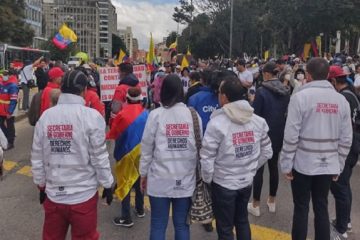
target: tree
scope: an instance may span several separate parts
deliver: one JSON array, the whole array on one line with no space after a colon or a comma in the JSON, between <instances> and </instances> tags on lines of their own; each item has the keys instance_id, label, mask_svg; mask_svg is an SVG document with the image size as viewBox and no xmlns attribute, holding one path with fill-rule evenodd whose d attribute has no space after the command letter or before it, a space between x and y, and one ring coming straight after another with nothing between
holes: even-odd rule
<instances>
[{"instance_id":1,"label":"tree","mask_svg":"<svg viewBox=\"0 0 360 240\"><path fill-rule=\"evenodd\" d=\"M128 50L127 51L126 46L122 39L118 36L114 34L112 34L112 45L113 43L112 52L112 56L118 55L121 49L122 50L128 55L129 55Z\"/></svg>"},{"instance_id":2,"label":"tree","mask_svg":"<svg viewBox=\"0 0 360 240\"><path fill-rule=\"evenodd\" d=\"M332 42L328 40L335 37L337 30L341 30L343 34L350 42L354 50L360 36L360 16L357 12L360 7L360 1L356 0L319 0L315 1L293 0L235 0L234 5L233 54L241 57L245 51L248 55L260 55L266 50L272 48L277 50L279 54L295 53L299 55L303 51L303 47L305 43L315 40L320 33L324 33L323 44L329 50ZM195 18L192 22L188 21L188 16L186 9L187 4L180 1L180 8L175 9L175 21L188 24L188 28L184 30L179 40L180 48L184 43L190 45L195 52L193 45L202 46L206 46L206 42L200 45L199 43L205 40L210 41L213 46L211 49L211 54L223 55L226 56L229 50L230 34L230 0L193 0L194 5L204 13L210 19L206 25L206 32L199 29L193 31L195 36L189 36L189 28L195 27L200 24L199 22L195 23ZM215 56L208 53L208 57ZM207 53L202 53L198 52L202 55Z\"/></svg>"},{"instance_id":3,"label":"tree","mask_svg":"<svg viewBox=\"0 0 360 240\"><path fill-rule=\"evenodd\" d=\"M194 7L191 3L190 5L186 0L179 0L180 4L180 7L175 7L174 10L173 18L175 22L182 24L186 24L191 22L192 20L192 15L194 11Z\"/></svg>"},{"instance_id":4,"label":"tree","mask_svg":"<svg viewBox=\"0 0 360 240\"><path fill-rule=\"evenodd\" d=\"M2 42L20 46L30 46L32 43L34 35L34 31L30 27L24 20L25 16L24 11L25 7L24 0L1 0L0 9L0 42Z\"/></svg>"},{"instance_id":5,"label":"tree","mask_svg":"<svg viewBox=\"0 0 360 240\"><path fill-rule=\"evenodd\" d=\"M166 40L166 46L168 47L173 43L175 42L178 37L178 34L174 31L170 33Z\"/></svg>"},{"instance_id":6,"label":"tree","mask_svg":"<svg viewBox=\"0 0 360 240\"><path fill-rule=\"evenodd\" d=\"M52 41L53 37L58 33L56 32L55 32L51 35L54 36L50 38L43 44L42 49L44 49L50 51L50 59L55 60L60 60L64 62L66 62L68 61L70 56L72 56L76 55L79 51L78 47L76 43L72 43L66 48L62 50L61 50L54 45Z\"/></svg>"}]
</instances>

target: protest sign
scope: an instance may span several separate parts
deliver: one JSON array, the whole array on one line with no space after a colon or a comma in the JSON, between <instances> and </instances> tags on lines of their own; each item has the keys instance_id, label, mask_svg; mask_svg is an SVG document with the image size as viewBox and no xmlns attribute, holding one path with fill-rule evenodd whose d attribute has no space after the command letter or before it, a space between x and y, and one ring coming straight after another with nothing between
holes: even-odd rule
<instances>
[{"instance_id":1,"label":"protest sign","mask_svg":"<svg viewBox=\"0 0 360 240\"><path fill-rule=\"evenodd\" d=\"M116 87L119 85L120 80L119 71L117 67L105 67L99 69L100 77L101 100L101 101L105 102L110 101L112 100L115 92ZM134 75L138 78L140 87L141 87L143 97L147 97L147 84L148 76L149 76L146 71L146 66L144 65L135 65L134 67L133 65L134 71Z\"/></svg>"}]
</instances>

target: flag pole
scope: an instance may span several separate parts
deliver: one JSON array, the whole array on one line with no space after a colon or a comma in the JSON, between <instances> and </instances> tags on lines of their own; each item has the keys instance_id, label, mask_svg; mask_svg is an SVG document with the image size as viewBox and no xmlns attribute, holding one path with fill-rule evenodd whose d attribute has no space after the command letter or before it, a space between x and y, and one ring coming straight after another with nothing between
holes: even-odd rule
<instances>
[{"instance_id":1,"label":"flag pole","mask_svg":"<svg viewBox=\"0 0 360 240\"><path fill-rule=\"evenodd\" d=\"M233 16L234 4L234 0L230 0L231 15L230 18L230 40L229 55L229 59L233 58L232 57L233 40Z\"/></svg>"}]
</instances>

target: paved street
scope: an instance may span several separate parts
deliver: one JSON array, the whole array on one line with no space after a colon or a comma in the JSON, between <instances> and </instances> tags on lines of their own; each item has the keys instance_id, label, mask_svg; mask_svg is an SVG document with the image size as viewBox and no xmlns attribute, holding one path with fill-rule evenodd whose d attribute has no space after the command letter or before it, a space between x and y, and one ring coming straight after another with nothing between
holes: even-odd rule
<instances>
[{"instance_id":1,"label":"paved street","mask_svg":"<svg viewBox=\"0 0 360 240\"><path fill-rule=\"evenodd\" d=\"M30 172L30 152L32 140L33 128L29 126L26 119L16 123L17 131L17 136L15 149L5 153L6 162L5 166L6 170L4 179L0 184L0 240L32 240L41 239L41 231L43 219L43 211L41 206L38 202L38 193L37 189L33 183ZM281 178L277 208L278 212L274 214L267 213L266 202L266 195L268 192L267 184L264 184L262 209L262 216L259 218L250 217L250 221L253 225L253 240L277 240L290 239L289 233L291 229L292 203L291 193L289 183ZM116 216L120 211L120 204L117 200L109 207L99 204L99 230L101 234L101 239L112 239L123 240L138 239L136 240L148 239L149 233L149 211L144 219L138 219L134 216L135 226L130 229L126 229L112 225L112 218ZM358 203L360 202L360 193L357 189L360 184L360 167L357 166L352 179L353 189L353 202L352 221L354 232L349 235L350 240L360 239L360 207ZM216 233L205 233L199 225L193 225L191 231L192 239L216 239ZM313 215L311 214L309 220L309 239L313 239ZM334 217L334 205L332 196L330 194L329 201L330 215ZM173 232L172 223L169 221L168 239L173 239ZM149 209L148 201L146 201L147 208Z\"/></svg>"}]
</instances>

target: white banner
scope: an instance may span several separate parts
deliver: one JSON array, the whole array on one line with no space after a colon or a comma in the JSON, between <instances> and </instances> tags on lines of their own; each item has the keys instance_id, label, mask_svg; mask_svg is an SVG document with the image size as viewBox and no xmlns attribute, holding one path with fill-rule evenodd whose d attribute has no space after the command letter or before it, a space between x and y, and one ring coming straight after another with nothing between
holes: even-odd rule
<instances>
[{"instance_id":1,"label":"white banner","mask_svg":"<svg viewBox=\"0 0 360 240\"><path fill-rule=\"evenodd\" d=\"M116 87L119 85L120 79L118 67L105 67L99 69L100 77L101 100L102 102L112 101L115 91ZM134 75L138 78L140 86L141 86L142 92L143 97L147 97L147 82L148 76L146 70L146 66L144 65L135 65L134 68Z\"/></svg>"}]
</instances>

